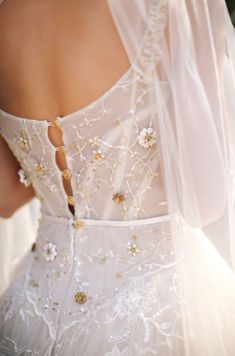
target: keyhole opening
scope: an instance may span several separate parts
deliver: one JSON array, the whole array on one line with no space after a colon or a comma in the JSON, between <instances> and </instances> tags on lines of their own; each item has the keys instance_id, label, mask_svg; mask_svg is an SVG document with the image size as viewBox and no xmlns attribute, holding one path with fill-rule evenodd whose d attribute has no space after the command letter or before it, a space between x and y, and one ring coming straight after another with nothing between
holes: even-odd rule
<instances>
[{"instance_id":1,"label":"keyhole opening","mask_svg":"<svg viewBox=\"0 0 235 356\"><path fill-rule=\"evenodd\" d=\"M50 121L48 123L48 136L50 141L55 148L55 158L56 164L60 172L64 190L67 196L67 206L71 214L75 217L75 199L73 195L72 183L71 182L72 173L68 167L67 156L67 148L64 144L63 133L60 122L57 116L56 120Z\"/></svg>"}]
</instances>

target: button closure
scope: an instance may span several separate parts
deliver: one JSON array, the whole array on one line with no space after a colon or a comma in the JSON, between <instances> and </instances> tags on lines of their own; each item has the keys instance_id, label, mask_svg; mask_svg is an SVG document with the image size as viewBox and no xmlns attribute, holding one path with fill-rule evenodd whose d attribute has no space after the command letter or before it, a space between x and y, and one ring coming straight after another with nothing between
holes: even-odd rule
<instances>
[{"instance_id":1,"label":"button closure","mask_svg":"<svg viewBox=\"0 0 235 356\"><path fill-rule=\"evenodd\" d=\"M63 177L67 180L69 180L70 179L72 175L70 170L68 169L64 169L62 172Z\"/></svg>"},{"instance_id":2,"label":"button closure","mask_svg":"<svg viewBox=\"0 0 235 356\"><path fill-rule=\"evenodd\" d=\"M67 150L65 146L64 147L63 145L58 147L57 146L56 151L64 155L68 154L67 153Z\"/></svg>"},{"instance_id":3,"label":"button closure","mask_svg":"<svg viewBox=\"0 0 235 356\"><path fill-rule=\"evenodd\" d=\"M76 230L80 230L84 228L85 227L85 223L81 220L77 219L79 220L75 220L73 224L73 226Z\"/></svg>"},{"instance_id":4,"label":"button closure","mask_svg":"<svg viewBox=\"0 0 235 356\"><path fill-rule=\"evenodd\" d=\"M73 206L77 205L76 204L76 201L74 197L72 196L67 196L68 203Z\"/></svg>"}]
</instances>

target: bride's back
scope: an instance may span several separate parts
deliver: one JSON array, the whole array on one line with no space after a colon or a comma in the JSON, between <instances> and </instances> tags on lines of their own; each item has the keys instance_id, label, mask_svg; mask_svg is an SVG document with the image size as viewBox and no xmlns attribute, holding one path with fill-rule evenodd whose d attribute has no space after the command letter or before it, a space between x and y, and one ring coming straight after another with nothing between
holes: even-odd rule
<instances>
[{"instance_id":1,"label":"bride's back","mask_svg":"<svg viewBox=\"0 0 235 356\"><path fill-rule=\"evenodd\" d=\"M85 106L104 93L122 74L129 67L129 62L121 41L111 17L110 11L106 2L96 0L67 2L62 0L30 1L5 0L0 8L0 21L1 25L0 48L0 108L19 116L30 117L38 119L48 117L52 119L57 115L66 115Z\"/></svg>"},{"instance_id":2,"label":"bride's back","mask_svg":"<svg viewBox=\"0 0 235 356\"><path fill-rule=\"evenodd\" d=\"M129 61L120 38L113 22L107 2L94 0L84 1L42 0L44 1L5 0L0 8L0 21L1 25L0 48L0 108L12 114L26 118L54 120L58 116L65 116L86 106L107 91L121 76L129 66ZM49 130L50 141L57 147L63 144L61 132L54 130ZM61 170L67 169L67 164L63 155L58 155L58 163ZM67 180L64 184L67 194L72 194L71 182Z\"/></svg>"}]
</instances>

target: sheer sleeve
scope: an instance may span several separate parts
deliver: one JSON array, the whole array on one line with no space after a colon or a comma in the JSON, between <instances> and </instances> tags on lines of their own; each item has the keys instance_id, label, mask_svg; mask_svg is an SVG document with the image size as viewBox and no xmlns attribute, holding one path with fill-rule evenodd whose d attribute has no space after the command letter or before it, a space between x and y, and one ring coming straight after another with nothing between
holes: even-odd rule
<instances>
[{"instance_id":1,"label":"sheer sleeve","mask_svg":"<svg viewBox=\"0 0 235 356\"><path fill-rule=\"evenodd\" d=\"M159 108L156 125L160 131L162 166L169 210L177 218L172 220L171 233L174 243L175 254L179 257L176 271L182 305L186 348L190 356L206 354L212 356L224 354L228 356L234 354L235 346L231 329L235 327L234 313L235 283L235 221L234 198L234 152L235 134L234 117L235 107L234 103L235 85L235 33L224 0L168 0L165 7L166 15L166 23L164 35L161 43L160 56L155 66L154 77L155 96L152 100ZM186 256L186 262L181 262L181 256Z\"/></svg>"},{"instance_id":2,"label":"sheer sleeve","mask_svg":"<svg viewBox=\"0 0 235 356\"><path fill-rule=\"evenodd\" d=\"M167 8L167 24L163 43L160 66L163 77L169 82L170 99L162 109L159 118L161 134L163 162L169 199L172 203L172 210L179 209L186 220L195 226L201 227L209 224L222 217L228 204L228 191L230 176L231 143L229 127L233 117L229 117L224 89L226 85L224 77L225 64L228 60L226 50L226 40L234 40L234 33L224 0L181 0L179 1L168 1ZM163 103L165 94L158 82L160 74L156 73L156 101ZM234 67L234 62L230 61L230 66Z\"/></svg>"}]
</instances>

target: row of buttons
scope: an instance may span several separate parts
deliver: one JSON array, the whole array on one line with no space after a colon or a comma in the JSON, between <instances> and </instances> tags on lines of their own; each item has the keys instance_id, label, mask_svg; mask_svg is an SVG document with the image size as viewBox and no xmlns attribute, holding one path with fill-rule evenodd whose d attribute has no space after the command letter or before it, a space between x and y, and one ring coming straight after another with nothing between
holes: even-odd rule
<instances>
[{"instance_id":1,"label":"row of buttons","mask_svg":"<svg viewBox=\"0 0 235 356\"><path fill-rule=\"evenodd\" d=\"M56 120L48 122L48 126L61 130L61 125L59 119L57 118ZM72 176L72 174L70 170L69 169L65 169L61 171L62 177L66 180L70 180ZM67 148L63 145L62 145L55 148L55 151L63 155L64 156L66 156L67 152ZM76 205L76 201L73 195L67 195L67 204L73 207Z\"/></svg>"}]
</instances>

